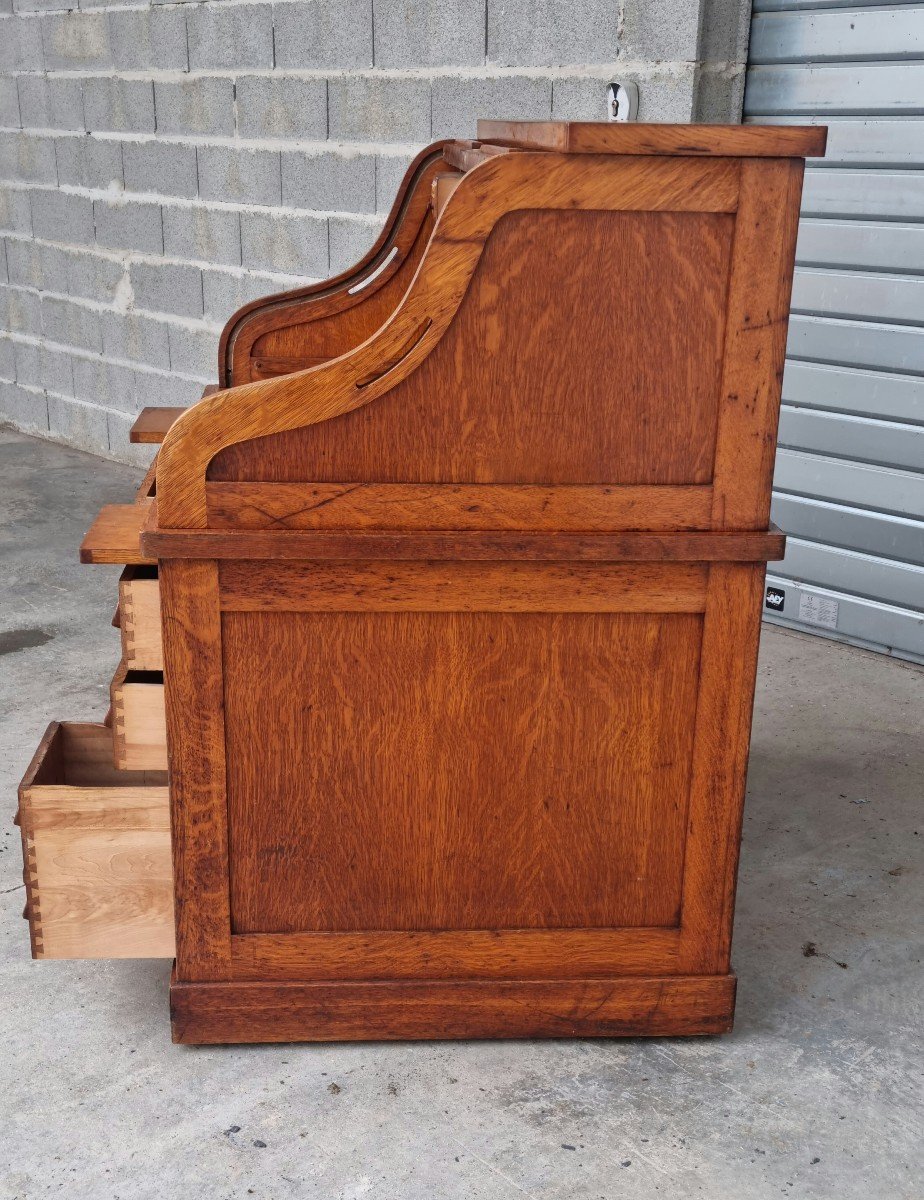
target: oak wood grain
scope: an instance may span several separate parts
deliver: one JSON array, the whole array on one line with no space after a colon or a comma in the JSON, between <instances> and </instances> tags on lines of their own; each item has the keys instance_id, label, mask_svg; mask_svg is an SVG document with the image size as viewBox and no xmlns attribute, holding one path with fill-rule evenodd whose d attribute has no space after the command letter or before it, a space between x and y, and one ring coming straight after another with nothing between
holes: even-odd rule
<instances>
[{"instance_id":1,"label":"oak wood grain","mask_svg":"<svg viewBox=\"0 0 924 1200\"><path fill-rule=\"evenodd\" d=\"M135 444L160 444L175 421L187 411L186 407L144 407L130 429L129 440Z\"/></svg>"},{"instance_id":2,"label":"oak wood grain","mask_svg":"<svg viewBox=\"0 0 924 1200\"><path fill-rule=\"evenodd\" d=\"M199 984L175 980L171 988L171 1016L174 1042L195 1044L238 1042L330 1041L357 1039L387 1040L548 1037L695 1036L725 1032L732 1027L736 978L724 976L565 981L473 981L330 983L289 983L247 982Z\"/></svg>"},{"instance_id":3,"label":"oak wood grain","mask_svg":"<svg viewBox=\"0 0 924 1200\"><path fill-rule=\"evenodd\" d=\"M678 920L684 821L699 657L701 615L409 612L225 612L223 619L225 717L229 746L227 789L233 928L238 933L340 930L672 925Z\"/></svg>"},{"instance_id":4,"label":"oak wood grain","mask_svg":"<svg viewBox=\"0 0 924 1200\"><path fill-rule=\"evenodd\" d=\"M784 555L785 537L779 532L668 533L597 533L496 531L490 530L468 531L289 530L164 530L155 524L140 535L144 552L154 558L217 559L394 559L582 561L776 561Z\"/></svg>"},{"instance_id":5,"label":"oak wood grain","mask_svg":"<svg viewBox=\"0 0 924 1200\"><path fill-rule=\"evenodd\" d=\"M169 748L171 817L173 832L173 861L176 904L176 962L184 980L227 978L230 971L230 922L225 763L224 694L221 661L221 623L218 604L216 563L205 562L165 562L159 567L164 640L164 690Z\"/></svg>"},{"instance_id":6,"label":"oak wood grain","mask_svg":"<svg viewBox=\"0 0 924 1200\"><path fill-rule=\"evenodd\" d=\"M824 126L677 125L632 123L549 121L512 121L478 120L477 135L482 142L563 153L753 157L811 157L824 156L827 130Z\"/></svg>"},{"instance_id":7,"label":"oak wood grain","mask_svg":"<svg viewBox=\"0 0 924 1200\"><path fill-rule=\"evenodd\" d=\"M701 612L705 609L708 568L702 564L623 564L375 562L367 563L291 563L282 571L274 564L229 561L221 564L219 574L220 605L224 612L545 612L550 613Z\"/></svg>"},{"instance_id":8,"label":"oak wood grain","mask_svg":"<svg viewBox=\"0 0 924 1200\"><path fill-rule=\"evenodd\" d=\"M623 929L512 929L425 931L364 931L341 933L248 934L232 936L232 967L235 980L283 979L298 980L368 980L388 978L425 979L479 978L484 979L594 978L676 973L680 934L678 928Z\"/></svg>"},{"instance_id":9,"label":"oak wood grain","mask_svg":"<svg viewBox=\"0 0 924 1200\"><path fill-rule=\"evenodd\" d=\"M146 557L142 552L140 544L140 533L154 501L150 499L140 499L133 504L117 505L104 505L80 545L80 562L87 564L153 564L156 559Z\"/></svg>"},{"instance_id":10,"label":"oak wood grain","mask_svg":"<svg viewBox=\"0 0 924 1200\"><path fill-rule=\"evenodd\" d=\"M545 487L525 484L412 484L231 482L206 484L209 528L257 529L262 528L294 529L311 528L458 530L462 529L695 531L709 529L713 504L709 486L626 486L564 485Z\"/></svg>"},{"instance_id":11,"label":"oak wood grain","mask_svg":"<svg viewBox=\"0 0 924 1200\"><path fill-rule=\"evenodd\" d=\"M558 212L509 213L491 232L452 325L419 367L374 403L333 419L224 450L208 468L211 480L302 480L439 484L706 485L711 481L726 294L734 219L726 214L694 213ZM399 359L430 330L416 325L394 356ZM446 220L465 194L460 182L443 214ZM580 322L563 322L555 317L563 311L582 313ZM653 273L660 281L656 290L647 283Z\"/></svg>"},{"instance_id":12,"label":"oak wood grain","mask_svg":"<svg viewBox=\"0 0 924 1200\"><path fill-rule=\"evenodd\" d=\"M591 172L577 156L555 156L537 167L533 153L498 155L467 173L444 208L408 292L388 321L360 346L328 364L274 380L247 384L202 400L174 424L163 445L157 466L161 524L166 528L202 528L206 522L205 475L208 464L221 449L249 438L296 429L344 414L372 402L417 370L444 336L470 282L490 231L505 216L523 210L611 211L632 212L640 210L713 214L734 212L737 202L739 164L733 160L711 160L601 157ZM425 334L396 369L365 387L356 386L397 355L426 321L430 322ZM705 264L710 244L719 255L728 238L717 231L715 237L700 239ZM689 448L684 449L679 477L663 482L691 482ZM690 287L697 288L699 275L689 270ZM677 327L678 338L689 335L686 322ZM721 216L703 216L700 220L722 222ZM698 324L696 313L685 312L691 323ZM669 344L661 340L661 353L670 353ZM714 404L714 397L703 396L703 403Z\"/></svg>"}]
</instances>

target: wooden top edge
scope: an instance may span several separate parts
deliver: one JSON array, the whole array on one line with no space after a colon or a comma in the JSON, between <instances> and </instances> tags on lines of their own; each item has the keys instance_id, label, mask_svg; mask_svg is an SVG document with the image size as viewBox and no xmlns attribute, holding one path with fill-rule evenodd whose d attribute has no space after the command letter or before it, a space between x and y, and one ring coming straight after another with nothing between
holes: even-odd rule
<instances>
[{"instance_id":1,"label":"wooden top edge","mask_svg":"<svg viewBox=\"0 0 924 1200\"><path fill-rule=\"evenodd\" d=\"M82 541L80 549L80 562L86 564L110 564L139 565L151 562L143 556L139 546L139 539L142 526L154 501L150 499L140 499L131 504L104 506Z\"/></svg>"},{"instance_id":2,"label":"wooden top edge","mask_svg":"<svg viewBox=\"0 0 924 1200\"><path fill-rule=\"evenodd\" d=\"M153 511L141 535L142 552L153 558L303 560L394 560L582 562L646 561L650 562L773 561L782 557L785 540L782 534L768 531L635 532L587 533L496 531L243 530L227 529L172 530L159 528Z\"/></svg>"},{"instance_id":3,"label":"wooden top edge","mask_svg":"<svg viewBox=\"0 0 924 1200\"><path fill-rule=\"evenodd\" d=\"M478 120L478 139L486 143L562 153L752 157L823 157L828 130L825 126L723 125L700 125L549 121L508 121Z\"/></svg>"},{"instance_id":4,"label":"wooden top edge","mask_svg":"<svg viewBox=\"0 0 924 1200\"><path fill-rule=\"evenodd\" d=\"M134 444L158 444L162 443L170 427L186 411L186 407L144 407L129 431L129 441ZM219 389L211 385L203 391L203 396L211 394Z\"/></svg>"}]
</instances>

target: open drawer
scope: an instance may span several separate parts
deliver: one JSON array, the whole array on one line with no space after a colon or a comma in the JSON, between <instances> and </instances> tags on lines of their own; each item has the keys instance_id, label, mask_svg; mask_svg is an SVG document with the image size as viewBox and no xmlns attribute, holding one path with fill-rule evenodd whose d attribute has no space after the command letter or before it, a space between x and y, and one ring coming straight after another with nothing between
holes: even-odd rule
<instances>
[{"instance_id":1,"label":"open drawer","mask_svg":"<svg viewBox=\"0 0 924 1200\"><path fill-rule=\"evenodd\" d=\"M122 657L130 670L163 671L163 651L161 625L160 598L157 568L152 566L136 565L126 567L119 580L119 622L122 644Z\"/></svg>"},{"instance_id":2,"label":"open drawer","mask_svg":"<svg viewBox=\"0 0 924 1200\"><path fill-rule=\"evenodd\" d=\"M174 953L173 890L167 778L165 772L122 772L113 767L112 733L105 725L54 723L47 730L20 785L17 823L21 826L28 916L34 958L97 958L172 957Z\"/></svg>"},{"instance_id":3,"label":"open drawer","mask_svg":"<svg viewBox=\"0 0 924 1200\"><path fill-rule=\"evenodd\" d=\"M133 669L124 659L120 664L110 686L112 713L112 735L113 763L120 770L158 771L167 769L167 746L163 672Z\"/></svg>"}]
</instances>

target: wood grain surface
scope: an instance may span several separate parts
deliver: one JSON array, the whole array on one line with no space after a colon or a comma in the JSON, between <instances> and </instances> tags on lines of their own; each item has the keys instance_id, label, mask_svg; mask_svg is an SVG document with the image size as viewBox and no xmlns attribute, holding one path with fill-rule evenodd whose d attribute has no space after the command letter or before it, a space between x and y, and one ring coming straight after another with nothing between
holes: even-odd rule
<instances>
[{"instance_id":1,"label":"wood grain surface","mask_svg":"<svg viewBox=\"0 0 924 1200\"><path fill-rule=\"evenodd\" d=\"M542 155L538 170L533 153L497 155L465 175L444 208L408 292L387 322L359 347L328 364L274 380L243 385L200 401L174 424L163 445L157 466L161 524L166 528L203 527L206 521L205 476L209 462L224 448L247 439L301 428L369 404L411 375L439 344L459 307L492 229L502 218L523 210L559 210L564 220L605 210L639 214L626 220L648 219L650 213L700 213L698 220L715 225L715 235L696 240L699 271L686 264L690 288L701 289L712 257L721 260L729 245L730 226L720 214L736 211L740 164L727 158L711 160L600 156L587 171L587 158ZM671 466L654 438L650 439L656 466L670 477L661 481L694 482L703 440L690 426L691 446L678 447L681 463ZM394 369L367 386L359 386L385 364L394 360L426 321L427 331ZM704 298L705 316L685 311L685 317L697 327L709 319L710 305ZM669 363L675 352L663 336L657 351ZM683 405L700 403L696 386ZM702 399L715 416L715 394ZM545 254L542 269L550 268L556 258ZM683 341L689 332L678 326L676 336ZM403 421L415 422L414 413L403 412ZM694 347L699 364L704 351ZM645 296L633 298L644 306ZM581 475L566 481L582 482Z\"/></svg>"},{"instance_id":2,"label":"wood grain surface","mask_svg":"<svg viewBox=\"0 0 924 1200\"><path fill-rule=\"evenodd\" d=\"M37 958L173 957L173 897L167 780L165 774L115 770L111 733L104 725L51 724L21 785L17 820L22 832L27 900L33 955Z\"/></svg>"},{"instance_id":3,"label":"wood grain surface","mask_svg":"<svg viewBox=\"0 0 924 1200\"><path fill-rule=\"evenodd\" d=\"M552 487L517 484L464 484L288 483L207 483L208 520L210 528L255 529L310 529L314 528L455 530L478 529L605 531L611 530L686 531L709 529L712 510L712 492L708 486L597 486L563 485Z\"/></svg>"},{"instance_id":4,"label":"wood grain surface","mask_svg":"<svg viewBox=\"0 0 924 1200\"><path fill-rule=\"evenodd\" d=\"M446 334L416 370L377 401L332 420L225 450L211 464L208 478L416 483L647 484L703 485L711 481L726 291L734 219L722 213L529 212L502 217L488 240L462 304ZM562 309L582 313L580 322L562 322ZM446 210L447 217L465 188L461 183ZM661 281L655 290L647 283L653 275Z\"/></svg>"},{"instance_id":5,"label":"wood grain surface","mask_svg":"<svg viewBox=\"0 0 924 1200\"><path fill-rule=\"evenodd\" d=\"M229 745L227 786L233 927L236 932L373 929L410 929L668 925L677 923L701 621L700 615L437 613L234 613L223 614L225 716Z\"/></svg>"},{"instance_id":6,"label":"wood grain surface","mask_svg":"<svg viewBox=\"0 0 924 1200\"><path fill-rule=\"evenodd\" d=\"M723 976L604 980L483 982L475 981L332 983L188 983L175 980L170 990L173 1041L193 1043L377 1040L556 1037L689 1036L723 1033L732 1027L736 978Z\"/></svg>"},{"instance_id":7,"label":"wood grain surface","mask_svg":"<svg viewBox=\"0 0 924 1200\"><path fill-rule=\"evenodd\" d=\"M512 121L478 120L477 135L482 142L567 153L606 153L632 155L690 155L749 157L805 157L824 156L827 128L820 126L678 125L634 123L551 121Z\"/></svg>"}]
</instances>

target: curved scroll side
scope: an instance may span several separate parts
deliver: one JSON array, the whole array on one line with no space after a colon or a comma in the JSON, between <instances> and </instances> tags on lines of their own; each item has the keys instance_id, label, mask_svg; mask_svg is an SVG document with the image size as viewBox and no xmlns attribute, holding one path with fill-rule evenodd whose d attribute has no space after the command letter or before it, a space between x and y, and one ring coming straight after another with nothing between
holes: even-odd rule
<instances>
[{"instance_id":1,"label":"curved scroll side","mask_svg":"<svg viewBox=\"0 0 924 1200\"><path fill-rule=\"evenodd\" d=\"M432 179L444 168L442 156L445 140L430 145L413 160L405 173L383 228L372 246L360 260L338 275L315 284L262 297L238 309L227 321L221 335L218 352L219 379L223 387L249 381L246 370L254 343L266 333L291 324L307 324L352 308L367 301L389 283L413 255L429 208Z\"/></svg>"},{"instance_id":2,"label":"curved scroll side","mask_svg":"<svg viewBox=\"0 0 924 1200\"><path fill-rule=\"evenodd\" d=\"M444 335L462 300L492 228L505 213L526 209L682 211L734 212L737 203L739 172L737 160L552 155L526 152L495 156L469 171L445 205L407 294L386 324L354 350L319 367L217 393L192 408L172 426L158 458L158 521L161 529L205 528L207 524L205 476L210 459L228 445L330 419L374 401L417 368ZM415 343L414 336L426 324L424 332ZM396 364L383 374L383 364Z\"/></svg>"}]
</instances>

